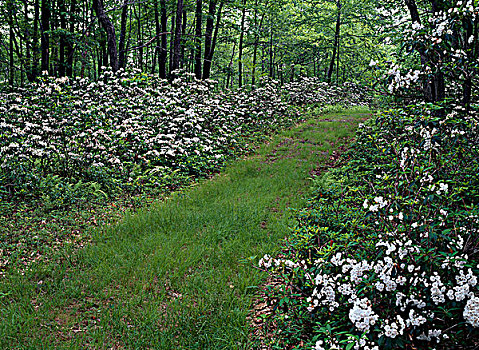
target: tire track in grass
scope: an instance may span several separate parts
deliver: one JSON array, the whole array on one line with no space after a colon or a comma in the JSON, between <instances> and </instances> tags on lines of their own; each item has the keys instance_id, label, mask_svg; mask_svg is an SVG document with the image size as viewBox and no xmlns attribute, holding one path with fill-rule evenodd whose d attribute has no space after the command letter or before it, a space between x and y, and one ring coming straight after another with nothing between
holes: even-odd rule
<instances>
[{"instance_id":1,"label":"tire track in grass","mask_svg":"<svg viewBox=\"0 0 479 350\"><path fill-rule=\"evenodd\" d=\"M12 305L1 304L1 313L5 320L0 330L0 347L16 344L24 348L109 349L247 349L251 347L247 319L252 302L266 276L252 267L260 256L280 248L291 221L288 207L297 208L305 204L304 196L308 195L311 172L326 163L345 139L353 136L357 125L365 117L363 111L327 115L304 123L273 137L269 143L260 147L256 155L230 164L222 173L211 180L202 181L194 187L127 217L118 226L102 229L94 238L95 244L81 251L80 255L70 267L56 267L37 276L45 282L40 286L23 278L12 282L11 289L20 293ZM20 328L12 316L25 320ZM35 307L31 307L31 299L35 299Z\"/></svg>"}]
</instances>

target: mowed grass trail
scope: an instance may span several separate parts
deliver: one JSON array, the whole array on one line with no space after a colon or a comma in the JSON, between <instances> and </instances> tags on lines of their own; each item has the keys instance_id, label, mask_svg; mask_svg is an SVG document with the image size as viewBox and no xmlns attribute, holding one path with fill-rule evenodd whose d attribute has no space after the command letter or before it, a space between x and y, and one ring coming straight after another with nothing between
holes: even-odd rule
<instances>
[{"instance_id":1,"label":"mowed grass trail","mask_svg":"<svg viewBox=\"0 0 479 350\"><path fill-rule=\"evenodd\" d=\"M0 282L0 349L253 349L246 319L254 296L265 275L253 267L261 256L279 249L292 221L288 208L302 207L309 193L311 173L329 161L334 151L348 138L353 137L358 123L369 116L366 110L354 110L321 116L275 136L254 155L227 166L222 173L166 200L127 217L117 226L98 230L92 244L73 257L65 256L62 264L42 264L23 275L11 275Z\"/></svg>"}]
</instances>

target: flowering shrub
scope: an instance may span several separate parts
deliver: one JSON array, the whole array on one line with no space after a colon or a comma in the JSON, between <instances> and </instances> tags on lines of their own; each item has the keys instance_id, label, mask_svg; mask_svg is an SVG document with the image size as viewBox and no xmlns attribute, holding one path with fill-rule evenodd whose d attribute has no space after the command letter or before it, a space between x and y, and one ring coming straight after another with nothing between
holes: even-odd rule
<instances>
[{"instance_id":1,"label":"flowering shrub","mask_svg":"<svg viewBox=\"0 0 479 350\"><path fill-rule=\"evenodd\" d=\"M428 104L410 108L390 111L360 127L356 142L347 155L348 161L344 167L317 180L315 197L309 207L298 213L298 222L287 249L280 258L265 257L259 262L262 267L282 276L286 285L272 292L271 297L280 300L274 319L283 333L281 348L288 339L301 340L310 349L372 349L411 348L418 349L475 347L479 341L479 290L478 286L479 262L479 163L479 125L477 117L450 108L445 118L434 117Z\"/></svg>"},{"instance_id":2,"label":"flowering shrub","mask_svg":"<svg viewBox=\"0 0 479 350\"><path fill-rule=\"evenodd\" d=\"M377 78L381 78L386 84L386 90L407 104L424 99L429 102L439 102L447 98L460 102L467 107L472 103L477 103L477 74L479 67L478 33L476 27L479 16L478 3L472 0L419 2L421 1L403 1L399 7L397 1L383 1L376 9L380 25L378 30L386 45L395 44L391 46L397 57L387 57L369 63L375 77L372 84L377 85Z\"/></svg>"},{"instance_id":3,"label":"flowering shrub","mask_svg":"<svg viewBox=\"0 0 479 350\"><path fill-rule=\"evenodd\" d=\"M306 77L298 81L287 83L284 88L288 100L295 105L309 105L314 104L319 106L332 105L340 105L345 103L349 106L362 105L366 105L370 102L370 96L366 94L363 88L353 83L344 83L343 86L332 86L316 77Z\"/></svg>"},{"instance_id":4,"label":"flowering shrub","mask_svg":"<svg viewBox=\"0 0 479 350\"><path fill-rule=\"evenodd\" d=\"M136 71L113 73L106 69L98 82L78 78L74 80L44 77L43 81L25 90L0 94L0 198L5 199L40 199L56 208L121 192L156 191L173 187L186 181L190 176L204 176L216 170L228 159L251 148L247 138L257 134L263 134L291 125L299 120L299 115L285 98L277 83L267 81L264 86L251 91L242 90L225 93L215 90L215 82L194 80L190 75L181 75L171 83ZM336 102L335 89L331 88L330 98Z\"/></svg>"}]
</instances>

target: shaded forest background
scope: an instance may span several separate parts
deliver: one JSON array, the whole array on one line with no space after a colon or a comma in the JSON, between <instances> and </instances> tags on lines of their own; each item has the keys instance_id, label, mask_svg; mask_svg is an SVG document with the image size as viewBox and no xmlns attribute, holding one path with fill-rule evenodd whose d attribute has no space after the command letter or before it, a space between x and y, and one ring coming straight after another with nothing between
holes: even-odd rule
<instances>
[{"instance_id":1,"label":"shaded forest background","mask_svg":"<svg viewBox=\"0 0 479 350\"><path fill-rule=\"evenodd\" d=\"M179 69L193 73L199 79L215 78L225 87L259 84L258 79L267 75L282 82L293 80L300 75L320 77L329 82L357 81L363 78L369 64L387 46L376 30L382 19L376 11L376 2L351 0L296 2L285 0L276 1L266 0L174 0L124 0L118 1L98 0L5 0L2 13L0 64L4 82L13 87L35 81L42 73L58 77L86 77L97 80L102 67L111 67L113 71L134 67L162 78L170 78L172 71Z\"/></svg>"}]
</instances>

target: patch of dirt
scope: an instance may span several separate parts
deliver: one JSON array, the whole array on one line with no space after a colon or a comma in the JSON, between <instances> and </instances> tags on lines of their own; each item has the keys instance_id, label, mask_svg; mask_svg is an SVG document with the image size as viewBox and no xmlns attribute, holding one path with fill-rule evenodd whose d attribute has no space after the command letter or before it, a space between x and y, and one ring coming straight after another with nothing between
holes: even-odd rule
<instances>
[{"instance_id":1,"label":"patch of dirt","mask_svg":"<svg viewBox=\"0 0 479 350\"><path fill-rule=\"evenodd\" d=\"M278 300L269 298L267 294L268 288L275 287L279 287L285 283L280 279L269 277L258 294L253 303L253 306L247 319L247 322L251 325L252 333L251 335L253 339L258 340L260 344L257 350L269 350L272 348L267 344L268 340L272 339L277 328L276 324L268 319L274 312Z\"/></svg>"},{"instance_id":2,"label":"patch of dirt","mask_svg":"<svg viewBox=\"0 0 479 350\"><path fill-rule=\"evenodd\" d=\"M275 162L280 159L282 159L286 156L284 154L280 154L279 151L283 148L287 146L290 146L294 144L294 139L289 138L285 138L276 145L270 154L266 155L266 159L265 163L270 164Z\"/></svg>"},{"instance_id":3,"label":"patch of dirt","mask_svg":"<svg viewBox=\"0 0 479 350\"><path fill-rule=\"evenodd\" d=\"M342 159L342 155L347 151L348 146L354 139L346 139L345 144L339 146L338 149L333 151L329 158L327 162L322 164L315 168L310 171L310 176L319 176L330 170L328 169L337 168L343 165L346 160Z\"/></svg>"}]
</instances>

